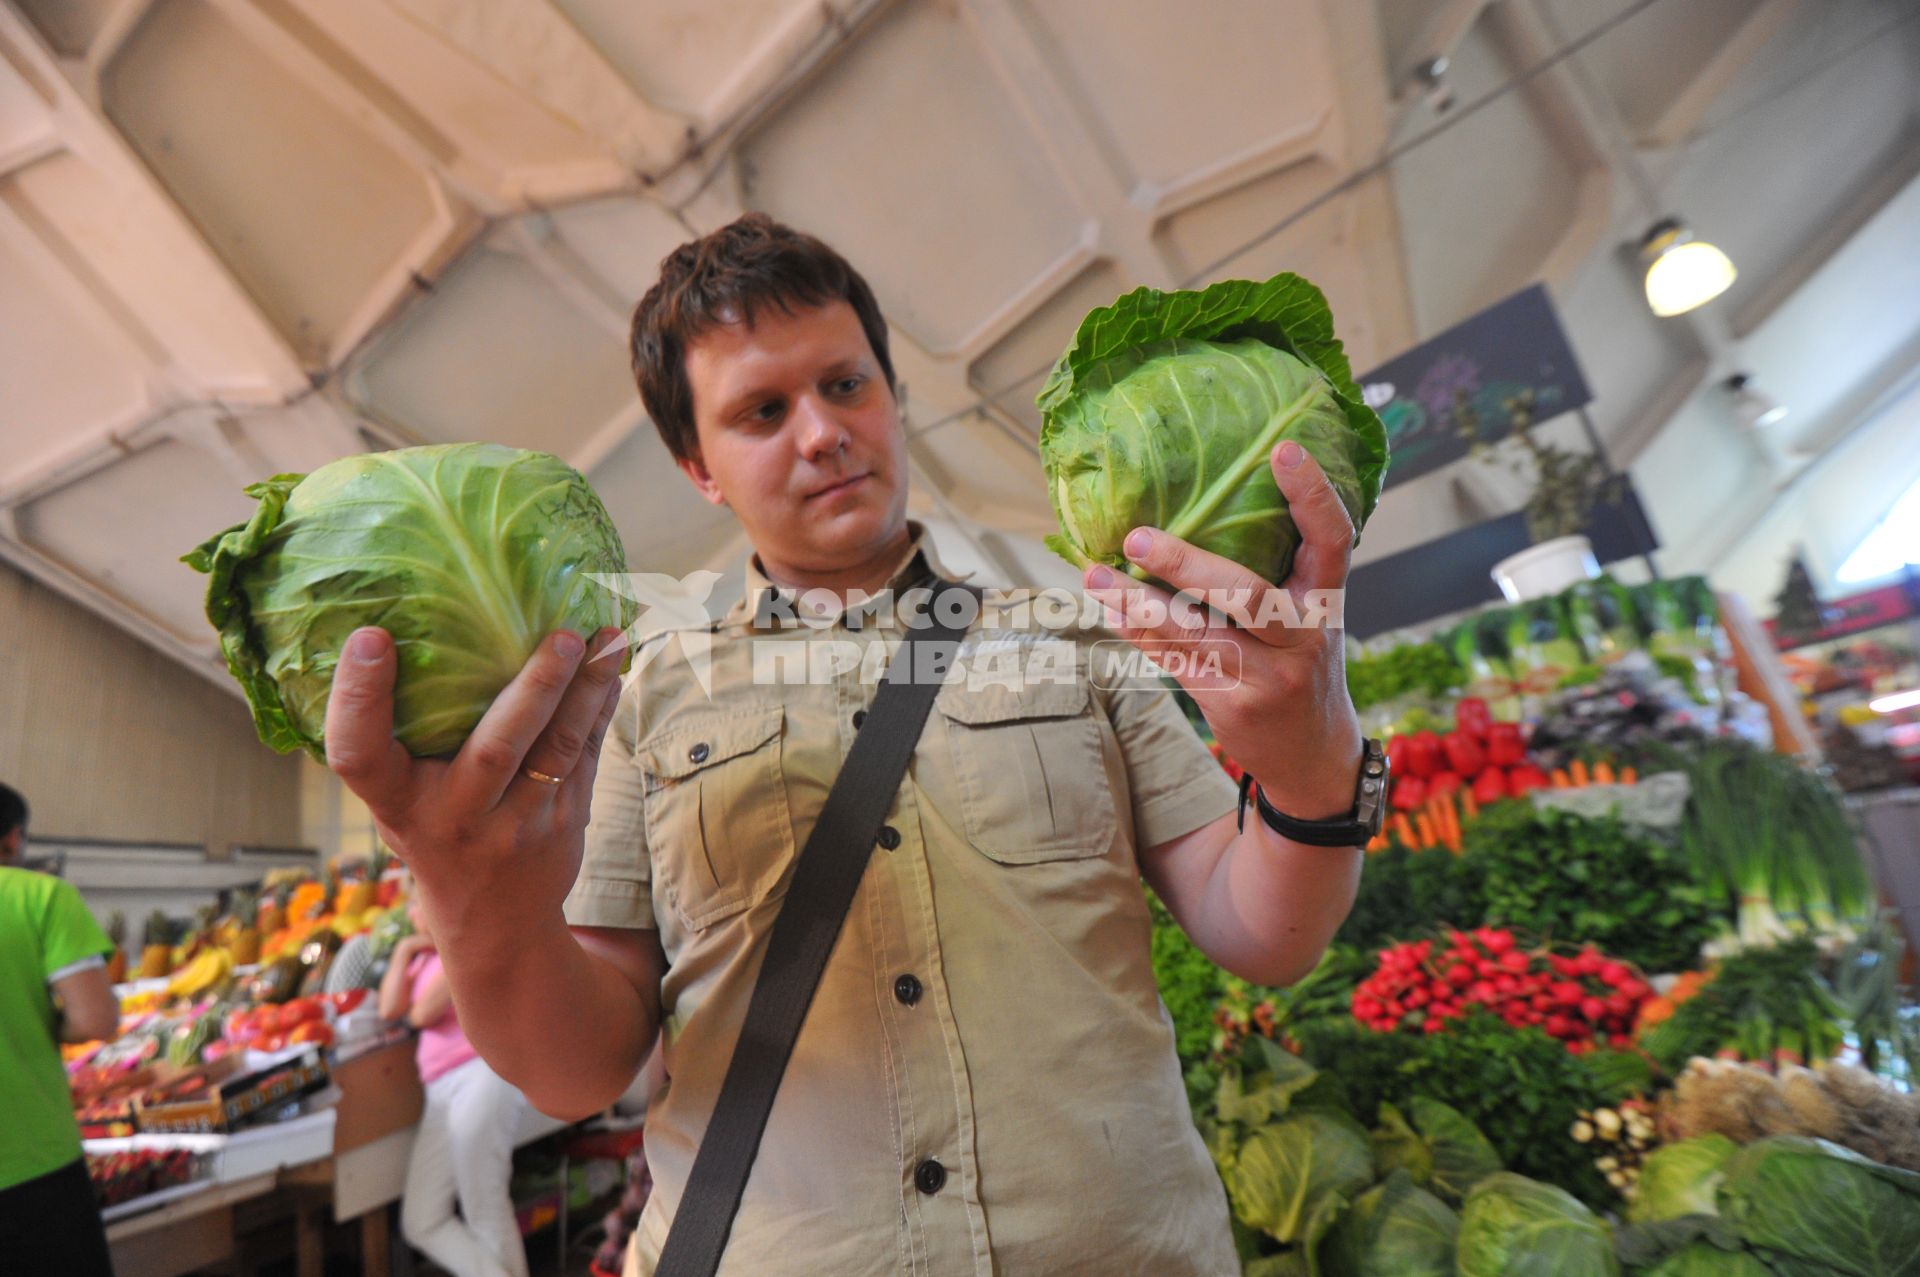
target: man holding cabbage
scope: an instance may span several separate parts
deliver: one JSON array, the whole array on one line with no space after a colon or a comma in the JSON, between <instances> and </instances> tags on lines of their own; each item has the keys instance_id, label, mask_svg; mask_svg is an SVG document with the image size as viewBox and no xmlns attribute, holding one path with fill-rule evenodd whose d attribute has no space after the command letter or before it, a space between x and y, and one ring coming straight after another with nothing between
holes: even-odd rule
<instances>
[{"instance_id":1,"label":"man holding cabbage","mask_svg":"<svg viewBox=\"0 0 1920 1277\"><path fill-rule=\"evenodd\" d=\"M1128 639L1164 650L1211 642L1232 648L1232 675L1188 685L1223 746L1258 782L1258 803L1242 801L1165 691L1116 691L1082 680L940 690L795 1043L726 1243L723 1273L1237 1273L1224 1193L1192 1122L1150 963L1143 878L1207 954L1243 978L1283 986L1312 968L1350 906L1383 776L1345 690L1339 631L1284 623L1308 592L1342 589L1355 530L1377 496L1385 442L1370 435L1317 291L1290 276L1192 307L1205 294L1135 294L1090 318L1050 385L1048 463L1068 553ZM658 1033L671 1077L649 1113L648 1156L656 1187L630 1252L629 1272L652 1272L717 1100L788 878L875 693L856 671L801 685L754 678L752 645L820 637L819 628L767 620L766 600L812 589L843 601L944 577L923 530L905 518L908 464L884 322L862 277L822 243L753 214L675 251L635 314L632 357L647 410L688 481L737 516L754 548L745 600L686 644L668 635L623 690L617 660L592 658L620 632L549 635L451 760L415 758L394 738L395 645L381 629L356 630L334 675L324 734L327 757L416 875L466 1031L489 1063L546 1113L573 1118L600 1110L628 1087ZM1165 399L1255 366L1262 384L1217 410L1258 416L1236 445L1211 442L1231 424L1184 423L1197 443L1158 475L1103 472L1090 430L1122 450L1169 426ZM1205 491L1153 526L1099 528L1075 492L1151 488L1175 472ZM838 615L831 637L856 645L898 643L900 622ZM1165 586L1242 601L1238 612L1168 607ZM1090 424L1100 393L1118 385L1133 423ZM1171 390L1129 387L1172 357ZM1077 628L1069 636L1082 657L1103 632Z\"/></svg>"}]
</instances>

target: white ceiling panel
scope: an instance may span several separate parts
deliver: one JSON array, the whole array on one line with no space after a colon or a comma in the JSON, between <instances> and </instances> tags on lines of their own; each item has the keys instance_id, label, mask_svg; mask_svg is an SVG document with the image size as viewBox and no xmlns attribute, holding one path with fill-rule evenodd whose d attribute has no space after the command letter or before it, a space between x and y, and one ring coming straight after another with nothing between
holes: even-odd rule
<instances>
[{"instance_id":1,"label":"white ceiling panel","mask_svg":"<svg viewBox=\"0 0 1920 1277\"><path fill-rule=\"evenodd\" d=\"M346 103L297 73L222 9L204 0L163 0L151 8L104 70L100 89L104 109L295 349L314 367L352 343L370 301L397 272L402 282L415 254L425 257L431 236L449 222L430 181Z\"/></svg>"},{"instance_id":2,"label":"white ceiling panel","mask_svg":"<svg viewBox=\"0 0 1920 1277\"><path fill-rule=\"evenodd\" d=\"M1020 10L1042 39L1049 61L1061 69L1110 162L1142 196L1176 188L1218 166L1281 146L1300 147L1328 122L1335 70L1320 5L1314 0L1214 0L1198 5L1177 0L1140 0L1120 6L1104 0L1022 0ZM1144 85L1181 85L1176 93L1142 92Z\"/></svg>"},{"instance_id":3,"label":"white ceiling panel","mask_svg":"<svg viewBox=\"0 0 1920 1277\"><path fill-rule=\"evenodd\" d=\"M1070 259L1084 252L1091 229L1083 212L1064 190L1046 153L1001 88L966 23L944 4L902 4L740 147L744 201L855 251L891 321L935 353L952 353Z\"/></svg>"},{"instance_id":4,"label":"white ceiling panel","mask_svg":"<svg viewBox=\"0 0 1920 1277\"><path fill-rule=\"evenodd\" d=\"M271 400L304 389L305 382L287 347L240 291L224 276L208 281L216 259L183 223L156 214L155 196L128 184L126 173L109 174L76 153L62 152L16 172L0 188L0 199L41 238L41 254L87 290L102 309L111 313L124 339L207 395L231 401Z\"/></svg>"},{"instance_id":5,"label":"white ceiling panel","mask_svg":"<svg viewBox=\"0 0 1920 1277\"><path fill-rule=\"evenodd\" d=\"M552 239L576 256L608 290L623 318L657 278L661 259L692 236L687 226L657 202L633 197L618 197L570 205L551 212Z\"/></svg>"},{"instance_id":6,"label":"white ceiling panel","mask_svg":"<svg viewBox=\"0 0 1920 1277\"><path fill-rule=\"evenodd\" d=\"M129 420L145 403L144 361L90 300L80 285L34 252L31 236L0 208L0 295L8 299L0 308L0 429L10 468L26 471L45 458L70 449L76 439L101 421ZM4 203L4 184L0 184L0 203Z\"/></svg>"},{"instance_id":7,"label":"white ceiling panel","mask_svg":"<svg viewBox=\"0 0 1920 1277\"><path fill-rule=\"evenodd\" d=\"M21 540L32 549L65 566L95 586L145 612L181 642L210 650L216 641L202 609L205 579L177 559L213 534L249 518L256 503L244 495L226 459L184 440L167 438L137 450L73 483L54 489L17 508Z\"/></svg>"},{"instance_id":8,"label":"white ceiling panel","mask_svg":"<svg viewBox=\"0 0 1920 1277\"><path fill-rule=\"evenodd\" d=\"M1531 282L1575 214L1578 169L1540 111L1533 91L1524 89L1493 102L1462 126L1454 127L1392 164L1391 174L1405 236L1406 268L1417 330L1422 336L1438 332ZM1449 77L1463 100L1500 84L1516 70L1483 19L1457 48ZM1433 124L1417 112L1406 127L1411 131Z\"/></svg>"},{"instance_id":9,"label":"white ceiling panel","mask_svg":"<svg viewBox=\"0 0 1920 1277\"><path fill-rule=\"evenodd\" d=\"M348 369L346 394L361 410L427 443L483 441L570 455L632 407L635 396L621 340L602 315L564 293L525 254L488 245L469 253Z\"/></svg>"},{"instance_id":10,"label":"white ceiling panel","mask_svg":"<svg viewBox=\"0 0 1920 1277\"><path fill-rule=\"evenodd\" d=\"M1089 310L1109 304L1134 287L1114 263L1103 260L1092 265L1034 309L1021 323L984 352L971 366L970 381L978 394L992 398L998 408L1038 435L1040 417L1034 401L1048 374Z\"/></svg>"},{"instance_id":11,"label":"white ceiling panel","mask_svg":"<svg viewBox=\"0 0 1920 1277\"><path fill-rule=\"evenodd\" d=\"M1686 0L1682 3L1657 3L1582 50L1581 61L1604 81L1623 118L1637 136L1649 134L1694 82L1701 69L1761 10L1778 6L1778 0ZM1633 0L1547 0L1543 7L1562 31L1572 34L1587 30L1624 12ZM1813 0L1810 7L1818 8L1828 0Z\"/></svg>"},{"instance_id":12,"label":"white ceiling panel","mask_svg":"<svg viewBox=\"0 0 1920 1277\"><path fill-rule=\"evenodd\" d=\"M50 48L64 57L81 57L117 6L114 0L18 0L19 7L33 23Z\"/></svg>"},{"instance_id":13,"label":"white ceiling panel","mask_svg":"<svg viewBox=\"0 0 1920 1277\"><path fill-rule=\"evenodd\" d=\"M718 116L772 44L777 46L786 32L797 26L818 26L822 7L814 0L731 0L721 4L698 0L554 0L556 5L648 101L688 116L710 120Z\"/></svg>"}]
</instances>

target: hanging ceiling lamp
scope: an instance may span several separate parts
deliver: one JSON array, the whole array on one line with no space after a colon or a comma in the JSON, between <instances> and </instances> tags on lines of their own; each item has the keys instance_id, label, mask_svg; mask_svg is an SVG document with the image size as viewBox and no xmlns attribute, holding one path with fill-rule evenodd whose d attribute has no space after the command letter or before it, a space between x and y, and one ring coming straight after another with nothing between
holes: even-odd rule
<instances>
[{"instance_id":1,"label":"hanging ceiling lamp","mask_svg":"<svg viewBox=\"0 0 1920 1277\"><path fill-rule=\"evenodd\" d=\"M1648 264L1645 287L1648 303L1657 316L1668 317L1686 313L1722 294L1734 281L1737 271L1725 253L1713 245L1696 239L1679 219L1668 218L1656 223L1641 241L1640 255Z\"/></svg>"},{"instance_id":2,"label":"hanging ceiling lamp","mask_svg":"<svg viewBox=\"0 0 1920 1277\"><path fill-rule=\"evenodd\" d=\"M1756 385L1751 374L1741 372L1731 376L1722 383L1730 397L1736 419L1749 429L1764 429L1781 421L1788 415L1788 408Z\"/></svg>"}]
</instances>

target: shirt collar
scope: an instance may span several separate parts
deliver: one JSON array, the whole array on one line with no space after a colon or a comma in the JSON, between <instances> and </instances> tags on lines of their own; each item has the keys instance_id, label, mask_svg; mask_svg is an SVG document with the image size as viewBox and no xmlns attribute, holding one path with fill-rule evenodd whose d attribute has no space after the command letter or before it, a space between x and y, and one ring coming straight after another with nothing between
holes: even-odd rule
<instances>
[{"instance_id":1,"label":"shirt collar","mask_svg":"<svg viewBox=\"0 0 1920 1277\"><path fill-rule=\"evenodd\" d=\"M938 559L930 535L921 523L908 519L909 541L882 591L897 593L927 583L931 576L954 582L967 580L973 573L956 574L947 570ZM762 595L771 593L790 601L796 599L797 591L774 584L761 567L757 551L749 551L744 564L745 586L742 598L726 614L723 625L752 624L758 614ZM821 615L837 623L845 609L836 606ZM774 628L784 628L785 621L775 620ZM801 608L795 603L792 610L797 613Z\"/></svg>"}]
</instances>

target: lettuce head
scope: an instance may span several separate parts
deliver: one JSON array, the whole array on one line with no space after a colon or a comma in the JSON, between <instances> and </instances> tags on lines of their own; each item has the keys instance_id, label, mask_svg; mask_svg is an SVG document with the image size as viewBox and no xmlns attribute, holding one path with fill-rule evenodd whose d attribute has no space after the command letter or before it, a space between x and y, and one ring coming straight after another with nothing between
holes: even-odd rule
<instances>
[{"instance_id":1,"label":"lettuce head","mask_svg":"<svg viewBox=\"0 0 1920 1277\"><path fill-rule=\"evenodd\" d=\"M1040 448L1049 494L1062 532L1046 544L1078 567L1098 562L1144 577L1125 558L1120 542L1133 527L1153 526L1241 564L1274 584L1285 580L1301 537L1268 463L1273 448L1289 438L1302 446L1326 472L1358 532L1376 505L1388 460L1384 425L1360 397L1321 290L1296 275L1284 274L1264 282L1226 281L1201 290L1166 293L1143 287L1086 316L1037 398L1043 417Z\"/></svg>"},{"instance_id":2,"label":"lettuce head","mask_svg":"<svg viewBox=\"0 0 1920 1277\"><path fill-rule=\"evenodd\" d=\"M348 635L363 625L386 628L398 649L394 735L415 756L455 751L546 635L564 628L588 637L604 626L630 627L637 613L636 603L594 577L626 572L625 550L606 510L583 476L556 456L487 444L417 447L348 457L303 475L282 474L245 489L259 503L249 521L215 535L182 558L209 577L205 613L218 632L228 669L243 687L261 740L283 753L301 747L324 761L324 722L334 671Z\"/></svg>"}]
</instances>

